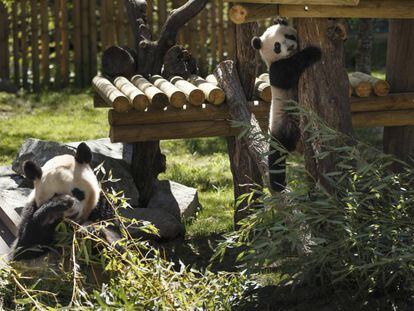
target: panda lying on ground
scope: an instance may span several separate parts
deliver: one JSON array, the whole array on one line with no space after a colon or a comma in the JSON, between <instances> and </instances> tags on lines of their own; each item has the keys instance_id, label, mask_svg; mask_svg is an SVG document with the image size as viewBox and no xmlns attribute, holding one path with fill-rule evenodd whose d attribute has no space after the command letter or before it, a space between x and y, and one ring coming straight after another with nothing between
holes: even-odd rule
<instances>
[{"instance_id":1,"label":"panda lying on ground","mask_svg":"<svg viewBox=\"0 0 414 311\"><path fill-rule=\"evenodd\" d=\"M101 191L98 181L89 164L93 158L90 148L83 142L77 147L76 156L66 155L57 156L51 159L41 168L32 161L26 161L23 165L23 170L26 177L34 182L34 189L30 195L28 204L24 208L19 226L16 240L13 244L10 259L15 260L32 259L42 256L50 250L54 240L55 227L64 219L71 219L81 224L87 221L107 220L114 218L114 211ZM116 227L109 227L100 233L111 243L121 237Z\"/></svg>"},{"instance_id":2,"label":"panda lying on ground","mask_svg":"<svg viewBox=\"0 0 414 311\"><path fill-rule=\"evenodd\" d=\"M297 119L284 111L284 105L290 100L297 100L297 87L300 76L307 68L321 59L321 50L316 47L310 46L298 52L297 33L293 27L288 26L287 22L283 20L278 20L276 24L266 29L261 37L254 37L251 43L253 48L259 50L261 57L266 64L269 70L269 81L271 85L272 97L269 121L270 133L288 152L294 151L300 138L300 131ZM285 154L277 150L271 146L269 157L269 170L270 184L273 191L283 191L286 186L286 172L285 174L286 163Z\"/></svg>"}]
</instances>

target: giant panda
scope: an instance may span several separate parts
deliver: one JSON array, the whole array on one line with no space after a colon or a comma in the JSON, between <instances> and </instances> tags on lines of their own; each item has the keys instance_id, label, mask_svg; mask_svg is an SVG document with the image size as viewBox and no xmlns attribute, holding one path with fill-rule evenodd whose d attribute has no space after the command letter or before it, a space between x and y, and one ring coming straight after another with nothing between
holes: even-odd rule
<instances>
[{"instance_id":1,"label":"giant panda","mask_svg":"<svg viewBox=\"0 0 414 311\"><path fill-rule=\"evenodd\" d=\"M264 33L259 37L253 37L251 43L254 49L258 50L269 71L269 81L271 85L272 98L270 111L269 122L270 134L289 152L294 151L300 138L300 131L298 121L293 115L287 113L284 108L292 100L297 101L297 87L300 76L307 68L321 59L321 50L316 47L310 46L298 52L297 32L295 28L289 26L285 20L277 20L275 24L266 29ZM279 192L284 190L286 186L286 155L271 144L268 156L270 185L271 189Z\"/></svg>"},{"instance_id":2,"label":"giant panda","mask_svg":"<svg viewBox=\"0 0 414 311\"><path fill-rule=\"evenodd\" d=\"M14 261L29 259L34 259L43 255L51 249L54 239L55 228L63 219L70 219L80 224L84 223L88 220L103 220L113 218L114 213L101 191L98 180L90 166L92 158L92 153L90 149L85 143L81 143L77 148L75 156L69 155L57 156L47 161L42 168L30 160L23 163L23 171L26 177L33 181L34 188L22 213L21 221L19 225L17 237L13 245L9 258Z\"/></svg>"}]
</instances>

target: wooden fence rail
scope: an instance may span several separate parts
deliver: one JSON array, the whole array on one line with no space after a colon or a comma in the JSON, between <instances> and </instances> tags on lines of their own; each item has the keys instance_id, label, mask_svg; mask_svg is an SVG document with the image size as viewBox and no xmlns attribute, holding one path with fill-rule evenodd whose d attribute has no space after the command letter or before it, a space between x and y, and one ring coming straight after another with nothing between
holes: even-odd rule
<instances>
[{"instance_id":1,"label":"wooden fence rail","mask_svg":"<svg viewBox=\"0 0 414 311\"><path fill-rule=\"evenodd\" d=\"M88 87L99 69L101 52L111 45L132 46L132 33L127 21L123 0L16 0L6 5L0 0L0 79L10 79L19 87L36 92L45 88L61 89L70 85L78 87ZM232 58L233 45L232 40L232 25L227 16L228 4L220 0L212 0L200 14L183 28L178 37L179 44L186 46L199 62L200 75L206 76L220 60ZM156 35L171 10L183 4L187 0L149 0L148 5L148 16Z\"/></svg>"}]
</instances>

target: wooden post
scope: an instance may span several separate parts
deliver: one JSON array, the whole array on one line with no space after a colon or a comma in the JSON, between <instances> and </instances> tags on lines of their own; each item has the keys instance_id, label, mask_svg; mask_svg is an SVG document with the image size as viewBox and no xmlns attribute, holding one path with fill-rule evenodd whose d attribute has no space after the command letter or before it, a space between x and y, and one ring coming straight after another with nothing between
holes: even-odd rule
<instances>
[{"instance_id":1,"label":"wooden post","mask_svg":"<svg viewBox=\"0 0 414 311\"><path fill-rule=\"evenodd\" d=\"M41 61L42 83L44 86L49 87L50 83L49 55L50 57L49 50L50 39L49 34L49 15L48 0L42 0L40 5L41 7ZM77 71L75 69L76 73L77 75Z\"/></svg>"},{"instance_id":2,"label":"wooden post","mask_svg":"<svg viewBox=\"0 0 414 311\"><path fill-rule=\"evenodd\" d=\"M391 92L406 92L414 90L414 60L412 56L414 52L414 20L391 20L389 24L389 31L387 55L386 76L391 88ZM393 154L403 160L414 164L413 158L414 156L414 126L402 126L398 127L384 127L383 146L384 152ZM400 165L395 164L393 168L396 172L401 169Z\"/></svg>"},{"instance_id":3,"label":"wooden post","mask_svg":"<svg viewBox=\"0 0 414 311\"><path fill-rule=\"evenodd\" d=\"M27 34L28 30L27 15L27 0L22 0L21 3L21 47L22 69L22 74L23 86L25 90L29 90L28 71L28 45Z\"/></svg>"},{"instance_id":4,"label":"wooden post","mask_svg":"<svg viewBox=\"0 0 414 311\"><path fill-rule=\"evenodd\" d=\"M21 84L20 83L20 73L19 54L20 56L19 49L19 37L18 16L18 3L14 0L12 7L12 16L13 38L13 55L14 75L14 79L15 85L19 88Z\"/></svg>"},{"instance_id":5,"label":"wooden post","mask_svg":"<svg viewBox=\"0 0 414 311\"><path fill-rule=\"evenodd\" d=\"M349 93L348 77L344 65L344 49L343 39L346 35L341 21L322 18L318 19L308 18L298 19L297 26L301 49L307 46L312 45L320 47L322 51L322 59L318 64L307 69L300 79L299 86L299 103L304 106L314 111L330 126L346 134L352 135L353 132L349 102ZM315 181L318 182L328 190L333 190L329 184L322 175L335 170L335 155L331 155L321 160L316 160L314 157L324 151L320 145L307 143L308 136L305 132L303 138L305 149L305 162L307 171L311 174ZM302 130L308 121L305 117L301 121L301 126ZM330 83L330 81L335 81L335 83Z\"/></svg>"},{"instance_id":6,"label":"wooden post","mask_svg":"<svg viewBox=\"0 0 414 311\"><path fill-rule=\"evenodd\" d=\"M5 3L0 2L0 20L4 22L0 31L0 78L9 79L9 45L8 41L9 37L9 20L8 16L7 9L4 4Z\"/></svg>"},{"instance_id":7,"label":"wooden post","mask_svg":"<svg viewBox=\"0 0 414 311\"><path fill-rule=\"evenodd\" d=\"M247 100L253 99L257 67L256 54L250 43L253 36L257 35L258 24L255 22L241 25L237 25L233 28L235 31L234 37L235 49L235 62L240 81ZM262 176L259 172L259 168L254 160L248 152L248 146L245 141L232 137L227 138L229 156L231 169L233 175L234 195L236 200L243 194L251 192L254 184L262 186ZM248 213L247 206L247 202L238 205L234 215L234 222L236 226L239 220L245 217Z\"/></svg>"},{"instance_id":8,"label":"wooden post","mask_svg":"<svg viewBox=\"0 0 414 311\"><path fill-rule=\"evenodd\" d=\"M31 35L32 62L33 82L33 92L40 92L40 83L39 48L39 31L38 8L38 1L34 0L30 0L31 12L31 26L32 30Z\"/></svg>"}]
</instances>

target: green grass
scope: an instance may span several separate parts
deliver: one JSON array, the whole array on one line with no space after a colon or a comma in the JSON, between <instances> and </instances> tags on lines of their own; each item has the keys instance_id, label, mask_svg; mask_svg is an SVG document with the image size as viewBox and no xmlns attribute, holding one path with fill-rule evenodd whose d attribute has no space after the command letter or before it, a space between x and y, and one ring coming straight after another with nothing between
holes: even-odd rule
<instances>
[{"instance_id":1,"label":"green grass","mask_svg":"<svg viewBox=\"0 0 414 311\"><path fill-rule=\"evenodd\" d=\"M93 109L92 96L89 90L78 91L67 90L60 92L46 92L36 95L31 94L11 95L0 92L0 165L10 165L23 142L30 137L60 142L79 141L107 137L109 130L106 113L106 109ZM225 140L221 138L174 140L161 142L162 151L167 157L167 172L161 175L159 179L170 179L188 186L194 187L199 190L199 199L203 208L198 215L187 227L187 234L200 236L223 232L232 229L233 214L233 198L232 181Z\"/></svg>"}]
</instances>

